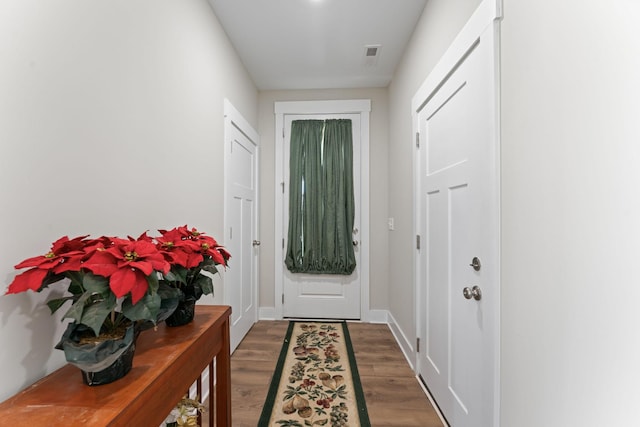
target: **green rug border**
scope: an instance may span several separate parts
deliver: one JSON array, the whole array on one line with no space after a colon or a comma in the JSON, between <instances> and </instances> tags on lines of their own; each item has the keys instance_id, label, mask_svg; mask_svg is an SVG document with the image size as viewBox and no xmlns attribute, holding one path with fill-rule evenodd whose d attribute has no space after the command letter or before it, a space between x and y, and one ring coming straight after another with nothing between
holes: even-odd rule
<instances>
[{"instance_id":1,"label":"green rug border","mask_svg":"<svg viewBox=\"0 0 640 427\"><path fill-rule=\"evenodd\" d=\"M268 427L268 423L272 413L275 402L277 391L284 366L284 362L288 351L290 340L294 326L296 322L290 321L287 332L284 339L280 354L277 361L276 368L272 377L270 386L268 392L258 424L258 427Z\"/></svg>"},{"instance_id":2,"label":"green rug border","mask_svg":"<svg viewBox=\"0 0 640 427\"><path fill-rule=\"evenodd\" d=\"M285 361L288 351L291 337L295 323L338 323L342 325L343 334L350 364L352 380L360 421L361 427L369 427L371 426L363 390L361 383L351 340L346 321L326 321L310 320L308 321L289 321L287 332L284 339L282 348L280 353L263 408L257 427L269 427L268 423L272 413Z\"/></svg>"}]
</instances>

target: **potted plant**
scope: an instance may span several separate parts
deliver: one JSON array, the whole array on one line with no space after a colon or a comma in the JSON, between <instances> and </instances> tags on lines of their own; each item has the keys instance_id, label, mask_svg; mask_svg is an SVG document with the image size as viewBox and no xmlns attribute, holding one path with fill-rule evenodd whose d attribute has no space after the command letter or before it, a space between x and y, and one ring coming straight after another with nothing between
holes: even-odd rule
<instances>
[{"instance_id":1,"label":"potted plant","mask_svg":"<svg viewBox=\"0 0 640 427\"><path fill-rule=\"evenodd\" d=\"M208 236L194 228L189 229L186 225L168 230L159 230L160 236L155 238L158 248L170 265L170 271L164 274L160 282L178 290L180 295L180 302L173 314L166 319L166 325L171 326L178 326L188 323L193 320L196 301L203 295L213 294L214 289L211 275L218 273L217 265L227 266L231 255L212 237Z\"/></svg>"},{"instance_id":2,"label":"potted plant","mask_svg":"<svg viewBox=\"0 0 640 427\"><path fill-rule=\"evenodd\" d=\"M16 269L29 268L14 278L6 293L13 294L29 290L39 292L53 284L60 283L66 286L67 295L47 301L52 314L67 303L71 303L63 318L72 319L56 348L64 350L67 361L81 369L85 383L89 385L107 384L123 376L130 370L137 334L144 328L157 323L174 310L178 302L178 291L159 281L160 275L169 273L170 265L154 243L148 241L145 234L137 239L130 238L104 237L93 239L83 236L70 239L65 236L54 242L49 253L27 259L16 265Z\"/></svg>"}]
</instances>

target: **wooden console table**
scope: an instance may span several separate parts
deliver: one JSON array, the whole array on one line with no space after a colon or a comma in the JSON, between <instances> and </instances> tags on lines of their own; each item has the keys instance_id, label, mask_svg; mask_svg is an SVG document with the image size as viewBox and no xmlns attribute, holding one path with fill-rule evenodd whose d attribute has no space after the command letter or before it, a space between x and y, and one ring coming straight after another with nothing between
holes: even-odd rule
<instances>
[{"instance_id":1,"label":"wooden console table","mask_svg":"<svg viewBox=\"0 0 640 427\"><path fill-rule=\"evenodd\" d=\"M109 384L97 386L88 386L83 383L80 371L72 365L66 365L0 404L0 420L2 425L49 426L159 426L195 381L201 390L200 374L209 366L209 391L208 410L209 427L231 427L229 318L232 310L227 306L211 306L197 305L194 321L186 326L168 327L163 323L156 329L143 331L138 338L132 369L125 377Z\"/></svg>"}]
</instances>

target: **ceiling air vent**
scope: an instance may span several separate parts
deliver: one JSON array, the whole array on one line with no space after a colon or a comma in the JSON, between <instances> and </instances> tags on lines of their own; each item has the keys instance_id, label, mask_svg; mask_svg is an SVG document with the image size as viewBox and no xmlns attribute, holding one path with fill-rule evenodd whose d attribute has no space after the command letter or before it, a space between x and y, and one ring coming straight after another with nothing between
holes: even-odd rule
<instances>
[{"instance_id":1,"label":"ceiling air vent","mask_svg":"<svg viewBox=\"0 0 640 427\"><path fill-rule=\"evenodd\" d=\"M378 44L374 45L365 45L365 64L371 66L376 65L380 52L382 46Z\"/></svg>"}]
</instances>

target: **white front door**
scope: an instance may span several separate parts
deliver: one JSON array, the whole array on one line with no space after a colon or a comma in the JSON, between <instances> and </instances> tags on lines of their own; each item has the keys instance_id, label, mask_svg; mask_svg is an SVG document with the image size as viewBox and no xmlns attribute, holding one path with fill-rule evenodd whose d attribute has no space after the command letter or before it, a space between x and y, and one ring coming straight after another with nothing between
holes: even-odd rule
<instances>
[{"instance_id":1,"label":"white front door","mask_svg":"<svg viewBox=\"0 0 640 427\"><path fill-rule=\"evenodd\" d=\"M487 427L495 425L497 339L498 271L499 253L497 156L495 71L493 35L491 27L465 54L427 96L417 114L417 127L419 131L419 229L421 240L418 259L418 326L421 345L418 354L417 372L421 376L450 425L457 427Z\"/></svg>"},{"instance_id":2,"label":"white front door","mask_svg":"<svg viewBox=\"0 0 640 427\"><path fill-rule=\"evenodd\" d=\"M225 105L225 212L226 246L232 257L229 262L229 267L225 273L225 303L232 307L230 334L231 338L231 352L235 349L242 339L257 320L257 281L259 246L257 230L257 208L258 160L257 133L250 127L228 101Z\"/></svg>"},{"instance_id":3,"label":"white front door","mask_svg":"<svg viewBox=\"0 0 640 427\"><path fill-rule=\"evenodd\" d=\"M351 119L352 124L353 146L353 175L355 206L354 228L352 236L356 261L356 267L352 275L316 274L292 273L283 264L283 316L298 318L360 319L361 314L360 245L360 158L360 126L360 114L332 114L296 115L290 114L284 116L284 166L285 164L284 181L285 197L283 197L283 212L284 248L288 244L286 232L289 218L288 194L289 188L289 173L291 122L297 120Z\"/></svg>"}]
</instances>

